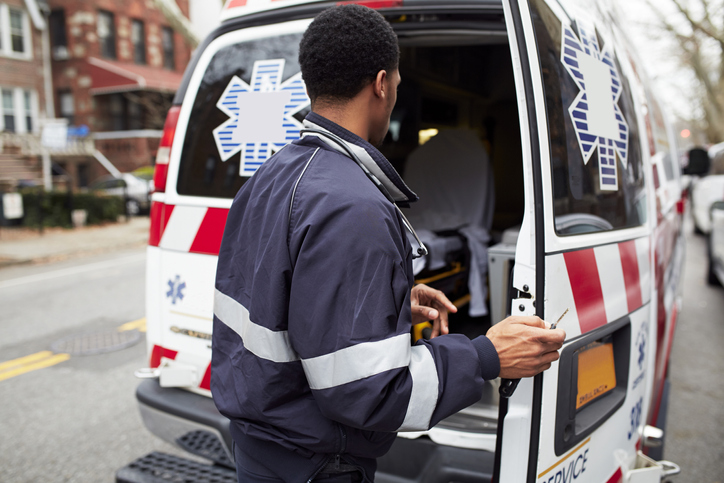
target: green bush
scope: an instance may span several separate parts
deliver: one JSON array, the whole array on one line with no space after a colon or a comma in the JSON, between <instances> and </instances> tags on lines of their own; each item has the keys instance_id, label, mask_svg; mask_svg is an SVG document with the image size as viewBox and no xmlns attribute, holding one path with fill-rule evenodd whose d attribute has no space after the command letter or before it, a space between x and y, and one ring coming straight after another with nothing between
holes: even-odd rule
<instances>
[{"instance_id":1,"label":"green bush","mask_svg":"<svg viewBox=\"0 0 724 483\"><path fill-rule=\"evenodd\" d=\"M97 193L70 193L61 191L43 192L37 189L29 189L21 192L23 199L24 216L23 225L31 227L39 227L42 209L42 224L46 227L52 227L56 226L69 228L72 226L71 219L71 210L83 209L87 211L87 217L86 224L91 225L117 221L118 216L124 214L124 204L122 198L118 197L105 196Z\"/></svg>"}]
</instances>

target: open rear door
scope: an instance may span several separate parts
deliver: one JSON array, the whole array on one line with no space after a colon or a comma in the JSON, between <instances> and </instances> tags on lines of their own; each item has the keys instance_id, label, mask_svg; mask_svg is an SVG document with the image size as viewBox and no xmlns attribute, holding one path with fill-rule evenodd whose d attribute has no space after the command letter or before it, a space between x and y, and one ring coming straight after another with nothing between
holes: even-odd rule
<instances>
[{"instance_id":1,"label":"open rear door","mask_svg":"<svg viewBox=\"0 0 724 483\"><path fill-rule=\"evenodd\" d=\"M541 375L520 381L512 396L502 400L497 443L495 481L509 483L620 482L635 458L652 390L653 360L650 348L655 329L651 299L651 186L647 185L645 173L650 169L641 147L646 138L637 114L640 81L627 56L629 52L616 46L621 33L596 2L588 2L585 10L575 2L538 0L503 0L518 94L526 190L525 216L517 246L511 307L512 315L536 315L566 330L567 339L558 362Z\"/></svg>"}]
</instances>

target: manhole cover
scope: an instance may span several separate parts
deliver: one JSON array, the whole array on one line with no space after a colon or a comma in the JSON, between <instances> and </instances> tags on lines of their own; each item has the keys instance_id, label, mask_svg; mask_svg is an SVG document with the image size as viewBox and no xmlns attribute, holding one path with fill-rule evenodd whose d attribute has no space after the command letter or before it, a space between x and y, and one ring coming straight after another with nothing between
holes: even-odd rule
<instances>
[{"instance_id":1,"label":"manhole cover","mask_svg":"<svg viewBox=\"0 0 724 483\"><path fill-rule=\"evenodd\" d=\"M131 346L139 342L142 337L141 333L137 330L119 331L116 329L108 329L110 330L75 335L63 338L52 343L50 349L57 353L67 353L73 355L93 355L121 350Z\"/></svg>"}]
</instances>

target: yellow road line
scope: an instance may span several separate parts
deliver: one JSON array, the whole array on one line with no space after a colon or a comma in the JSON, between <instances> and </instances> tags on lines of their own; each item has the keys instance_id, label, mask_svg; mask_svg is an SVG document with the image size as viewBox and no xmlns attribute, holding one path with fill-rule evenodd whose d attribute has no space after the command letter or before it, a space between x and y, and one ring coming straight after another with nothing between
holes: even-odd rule
<instances>
[{"instance_id":1,"label":"yellow road line","mask_svg":"<svg viewBox=\"0 0 724 483\"><path fill-rule=\"evenodd\" d=\"M12 360L0 363L0 372L14 368L22 365L31 363L44 358L50 357L54 353L51 351L44 351L22 357Z\"/></svg>"},{"instance_id":2,"label":"yellow road line","mask_svg":"<svg viewBox=\"0 0 724 483\"><path fill-rule=\"evenodd\" d=\"M54 354L48 350L3 363L0 369L0 381L1 381L32 371L52 366L69 359L70 355L65 353L59 354Z\"/></svg>"},{"instance_id":3,"label":"yellow road line","mask_svg":"<svg viewBox=\"0 0 724 483\"><path fill-rule=\"evenodd\" d=\"M142 318L137 320L126 323L118 327L118 331L127 331L136 329L140 332L146 332L146 318Z\"/></svg>"}]
</instances>

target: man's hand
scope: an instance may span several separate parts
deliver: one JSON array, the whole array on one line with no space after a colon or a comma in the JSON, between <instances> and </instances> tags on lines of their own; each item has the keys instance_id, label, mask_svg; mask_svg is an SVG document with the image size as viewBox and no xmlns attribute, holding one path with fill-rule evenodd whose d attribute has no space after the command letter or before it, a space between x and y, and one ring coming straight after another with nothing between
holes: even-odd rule
<instances>
[{"instance_id":1,"label":"man's hand","mask_svg":"<svg viewBox=\"0 0 724 483\"><path fill-rule=\"evenodd\" d=\"M442 334L448 334L449 330L448 325L448 312L456 313L457 309L441 291L431 288L423 284L420 284L413 287L411 293L412 325L431 320L433 323L431 339Z\"/></svg>"},{"instance_id":2,"label":"man's hand","mask_svg":"<svg viewBox=\"0 0 724 483\"><path fill-rule=\"evenodd\" d=\"M560 349L565 339L565 332L561 329L550 330L549 325L539 318L534 316L511 316L491 327L485 335L490 339L497 351L500 361L500 378L513 379L533 376L549 368L552 362L559 359L558 349Z\"/></svg>"}]
</instances>

